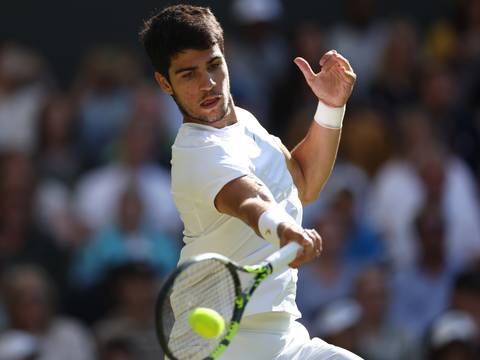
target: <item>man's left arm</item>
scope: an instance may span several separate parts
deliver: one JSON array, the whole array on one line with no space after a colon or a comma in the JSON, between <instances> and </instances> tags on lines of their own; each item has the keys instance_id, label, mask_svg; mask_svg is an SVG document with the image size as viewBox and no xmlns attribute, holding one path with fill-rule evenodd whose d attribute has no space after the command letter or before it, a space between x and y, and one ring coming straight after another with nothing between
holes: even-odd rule
<instances>
[{"instance_id":1,"label":"man's left arm","mask_svg":"<svg viewBox=\"0 0 480 360\"><path fill-rule=\"evenodd\" d=\"M319 100L319 104L312 123L308 132L304 138L292 151L289 163L303 203L314 201L330 176L336 157L340 139L343 116L346 103L352 92L356 76L348 61L334 50L326 53L320 60L321 71L315 74L304 58L296 57L295 62L302 72L308 84Z\"/></svg>"}]
</instances>

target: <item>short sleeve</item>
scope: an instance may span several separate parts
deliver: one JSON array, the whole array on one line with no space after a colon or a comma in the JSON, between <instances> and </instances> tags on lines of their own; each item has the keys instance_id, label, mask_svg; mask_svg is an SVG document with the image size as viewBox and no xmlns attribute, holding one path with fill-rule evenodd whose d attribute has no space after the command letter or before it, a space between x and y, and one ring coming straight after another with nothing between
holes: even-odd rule
<instances>
[{"instance_id":1,"label":"short sleeve","mask_svg":"<svg viewBox=\"0 0 480 360\"><path fill-rule=\"evenodd\" d=\"M198 148L178 149L172 153L172 189L174 193L181 194L187 196L196 201L205 203L213 207L215 198L219 192L226 184L235 179L243 176L252 174L250 161L246 154L239 148L227 143L221 143Z\"/></svg>"}]
</instances>

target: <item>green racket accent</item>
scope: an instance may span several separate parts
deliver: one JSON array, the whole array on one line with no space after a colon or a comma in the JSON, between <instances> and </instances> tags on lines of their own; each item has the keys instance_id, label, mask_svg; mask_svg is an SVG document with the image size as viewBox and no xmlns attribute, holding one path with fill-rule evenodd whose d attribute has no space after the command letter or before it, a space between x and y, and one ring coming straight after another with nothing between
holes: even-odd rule
<instances>
[{"instance_id":1,"label":"green racket accent","mask_svg":"<svg viewBox=\"0 0 480 360\"><path fill-rule=\"evenodd\" d=\"M248 266L244 266L241 270L252 274L256 274L250 287L248 293L242 293L237 296L235 300L234 318L239 320L233 320L230 324L225 336L219 344L213 351L211 355L207 360L216 360L226 349L235 336L240 326L240 320L253 292L257 289L261 282L271 274L273 270L269 264L262 265Z\"/></svg>"},{"instance_id":2,"label":"green racket accent","mask_svg":"<svg viewBox=\"0 0 480 360\"><path fill-rule=\"evenodd\" d=\"M249 273L255 274L256 273L262 273L266 271L267 269L262 265L254 265L250 266L248 265L243 267L243 270Z\"/></svg>"},{"instance_id":3,"label":"green racket accent","mask_svg":"<svg viewBox=\"0 0 480 360\"><path fill-rule=\"evenodd\" d=\"M248 293L239 294L235 300L234 319L240 319L253 293L261 283L264 280L273 272L271 265L267 264L259 264L261 265L245 266L240 269L243 271L251 274L255 274L255 276L248 292ZM240 320L232 320L230 324L225 336L216 348L215 348L210 356L206 360L214 360L219 358L219 357L226 349L235 336L240 326Z\"/></svg>"},{"instance_id":4,"label":"green racket accent","mask_svg":"<svg viewBox=\"0 0 480 360\"><path fill-rule=\"evenodd\" d=\"M207 360L215 360L219 358L221 356L235 336L238 330L240 325L240 321L231 321L230 325L224 338L214 351L212 352L211 356L206 359Z\"/></svg>"}]
</instances>

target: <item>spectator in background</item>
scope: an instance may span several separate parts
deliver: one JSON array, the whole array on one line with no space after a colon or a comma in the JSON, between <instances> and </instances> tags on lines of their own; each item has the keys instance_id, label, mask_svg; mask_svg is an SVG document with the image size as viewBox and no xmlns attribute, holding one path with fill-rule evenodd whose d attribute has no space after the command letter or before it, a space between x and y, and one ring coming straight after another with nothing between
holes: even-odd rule
<instances>
[{"instance_id":1,"label":"spectator in background","mask_svg":"<svg viewBox=\"0 0 480 360\"><path fill-rule=\"evenodd\" d=\"M155 132L155 150L154 157L166 168L170 168L171 148L174 142L177 133L182 121L182 115L175 102L172 97L162 91L156 85L155 87L150 84L144 84L135 90L135 118L140 118L144 121L150 122Z\"/></svg>"},{"instance_id":2,"label":"spectator in background","mask_svg":"<svg viewBox=\"0 0 480 360\"><path fill-rule=\"evenodd\" d=\"M65 95L56 95L49 98L39 115L38 122L36 148L35 154L38 176L43 179L55 180L69 186L73 185L79 174L80 170L80 158L74 138L75 123L73 106L70 99Z\"/></svg>"},{"instance_id":3,"label":"spectator in background","mask_svg":"<svg viewBox=\"0 0 480 360\"><path fill-rule=\"evenodd\" d=\"M74 193L74 210L80 221L90 232L95 232L108 225L112 224L122 191L130 181L135 181L144 207L144 214L143 223L153 229L169 234L177 239L180 231L181 222L170 191L170 177L167 171L153 162L155 138L155 128L151 121L141 118L136 118L131 120L127 127L123 130L119 157L117 161L86 174L80 179Z\"/></svg>"},{"instance_id":4,"label":"spectator in background","mask_svg":"<svg viewBox=\"0 0 480 360\"><path fill-rule=\"evenodd\" d=\"M319 215L326 210L340 190L344 189L349 191L352 195L353 207L353 216L355 221L363 222L365 218L365 202L370 186L370 180L364 170L344 159L337 159L336 165L333 169L329 179L323 189L320 197L315 202L304 205L303 222L308 226L313 226Z\"/></svg>"},{"instance_id":5,"label":"spectator in background","mask_svg":"<svg viewBox=\"0 0 480 360\"><path fill-rule=\"evenodd\" d=\"M34 156L36 173L42 188L38 193L34 211L42 227L52 233L62 247L70 250L79 244L83 236L83 228L78 224L71 208L71 189L78 178L81 168L81 162L78 145L74 138L75 122L73 105L68 96L63 94L57 94L49 97L39 116L38 121L36 149Z\"/></svg>"},{"instance_id":6,"label":"spectator in background","mask_svg":"<svg viewBox=\"0 0 480 360\"><path fill-rule=\"evenodd\" d=\"M30 153L35 150L35 132L37 127L36 119L48 90L45 65L41 56L33 49L14 43L7 43L0 47L0 151L18 151Z\"/></svg>"},{"instance_id":7,"label":"spectator in background","mask_svg":"<svg viewBox=\"0 0 480 360\"><path fill-rule=\"evenodd\" d=\"M412 336L407 332L391 324L388 318L389 307L392 300L390 292L389 275L383 266L374 265L363 270L356 281L354 291L354 296L360 307L361 311L361 316L357 325L357 335L355 347L359 355L368 360L409 360L418 359L420 354Z\"/></svg>"},{"instance_id":8,"label":"spectator in background","mask_svg":"<svg viewBox=\"0 0 480 360\"><path fill-rule=\"evenodd\" d=\"M78 108L79 122L79 140L87 169L103 164L107 159L113 143L134 113L134 90L141 80L140 76L141 72L139 63L135 56L127 49L110 45L104 45L90 50L86 55L80 70L73 90L74 98Z\"/></svg>"},{"instance_id":9,"label":"spectator in background","mask_svg":"<svg viewBox=\"0 0 480 360\"><path fill-rule=\"evenodd\" d=\"M386 24L382 24L375 15L375 0L349 0L344 2L345 16L342 16L347 22L337 24L331 29L329 41L329 48L335 49L349 59L352 66L362 76L359 76L354 93L352 95L353 102L362 102L367 99L368 91L380 63L382 54L386 46L389 34L389 30Z\"/></svg>"},{"instance_id":10,"label":"spectator in background","mask_svg":"<svg viewBox=\"0 0 480 360\"><path fill-rule=\"evenodd\" d=\"M470 360L477 359L480 354L477 341L479 331L475 323L470 316L464 313L456 311L451 311L441 315L433 324L431 330L428 343L429 343L427 360Z\"/></svg>"},{"instance_id":11,"label":"spectator in background","mask_svg":"<svg viewBox=\"0 0 480 360\"><path fill-rule=\"evenodd\" d=\"M36 199L45 190L35 177L30 157L22 153L9 153L0 158L0 269L5 269L13 265L21 263L32 263L44 267L56 284L62 290L65 285L65 275L68 259L67 255L58 245L56 240L41 224L35 216Z\"/></svg>"},{"instance_id":12,"label":"spectator in background","mask_svg":"<svg viewBox=\"0 0 480 360\"><path fill-rule=\"evenodd\" d=\"M155 272L147 265L140 263L131 263L118 267L112 271L109 283L113 291L109 297L109 310L105 317L98 322L95 327L95 332L99 343L104 344L116 338L127 339L138 351L139 359L146 360L157 360L162 357L160 348L157 341L155 330L154 308L157 290Z\"/></svg>"},{"instance_id":13,"label":"spectator in background","mask_svg":"<svg viewBox=\"0 0 480 360\"><path fill-rule=\"evenodd\" d=\"M282 138L285 145L288 149L292 149L298 144L310 127L312 114L315 110L316 102L308 85L305 81L302 73L294 66L287 66L285 70L285 74L282 74L273 88L271 99L271 107L270 112L272 121L269 125L273 133ZM311 64L316 64L319 58L327 51L326 44L325 34L316 24L310 23L302 23L294 29L293 42L291 51L292 57L298 55L304 58Z\"/></svg>"},{"instance_id":14,"label":"spectator in background","mask_svg":"<svg viewBox=\"0 0 480 360\"><path fill-rule=\"evenodd\" d=\"M263 126L269 128L272 124L270 113L269 102L273 93L273 87L285 71L288 65L295 68L293 64L289 63L287 43L277 25L283 15L283 7L280 0L234 0L232 4L232 13L234 20L238 26L238 37L229 39L226 51L228 55L233 97L236 99L236 104L252 112L263 121Z\"/></svg>"},{"instance_id":15,"label":"spectator in background","mask_svg":"<svg viewBox=\"0 0 480 360\"><path fill-rule=\"evenodd\" d=\"M356 108L347 114L348 117L345 122L342 132L342 141L340 145L339 153L342 158L360 168L372 179L391 156L392 152L392 140L384 119L381 113L371 108Z\"/></svg>"},{"instance_id":16,"label":"spectator in background","mask_svg":"<svg viewBox=\"0 0 480 360\"><path fill-rule=\"evenodd\" d=\"M364 222L358 220L355 215L355 201L353 192L348 189L340 189L332 200L331 205L332 210L340 216L342 226L345 230L347 239L344 253L345 261L351 264L355 267L360 268L366 265L384 260L385 257L384 248L382 241L376 232Z\"/></svg>"},{"instance_id":17,"label":"spectator in background","mask_svg":"<svg viewBox=\"0 0 480 360\"><path fill-rule=\"evenodd\" d=\"M424 150L425 158L419 158L417 171L424 186L426 199L439 205L446 222L447 229L446 238L447 251L450 262L459 266L464 266L471 263L480 257L480 205L472 174L461 160L449 157L440 149L432 148L432 152ZM456 189L456 193L445 193L449 185ZM454 194L457 198L451 198Z\"/></svg>"},{"instance_id":18,"label":"spectator in background","mask_svg":"<svg viewBox=\"0 0 480 360\"><path fill-rule=\"evenodd\" d=\"M455 263L464 264L475 259L480 252L480 209L474 179L471 172L459 158L445 150L434 134L426 113L414 110L403 113L400 120L401 140L402 146L398 156L384 165L373 180L367 206L368 221L380 231L386 241L387 252L393 266L398 267L411 265L416 256L412 224L416 215L428 197L436 197L433 201L438 202L447 225L446 230L447 254Z\"/></svg>"},{"instance_id":19,"label":"spectator in background","mask_svg":"<svg viewBox=\"0 0 480 360\"><path fill-rule=\"evenodd\" d=\"M361 196L360 192L366 189L359 189L363 184L358 184L354 185L353 182L363 180L361 176L363 174L356 168L347 164L343 164L332 179L328 183L321 200L305 207L304 223L308 224L316 217L323 212L331 211L338 215L342 227L346 237L345 246L343 253L344 260L353 266L359 268L369 264L381 261L385 259L386 255L383 242L379 236L362 218L359 212L359 205L357 204ZM346 176L351 175L352 179L339 179L340 175Z\"/></svg>"},{"instance_id":20,"label":"spectator in background","mask_svg":"<svg viewBox=\"0 0 480 360\"><path fill-rule=\"evenodd\" d=\"M427 113L438 138L476 171L478 163L478 154L480 150L480 130L475 122L474 115L471 110L465 102L467 99L466 94L462 94L460 84L458 73L453 71L448 65L433 62L425 65L420 77L419 91L421 103Z\"/></svg>"},{"instance_id":21,"label":"spectator in background","mask_svg":"<svg viewBox=\"0 0 480 360\"><path fill-rule=\"evenodd\" d=\"M397 120L398 112L403 108L413 106L416 102L417 98L416 87L416 78L418 71L420 50L417 30L413 24L405 20L400 20L393 23L385 49L380 55L381 59L379 66L371 85L370 94L371 104L381 110L384 115L385 120L392 128Z\"/></svg>"},{"instance_id":22,"label":"spectator in background","mask_svg":"<svg viewBox=\"0 0 480 360\"><path fill-rule=\"evenodd\" d=\"M36 339L39 353L38 360L95 360L94 344L86 331L74 321L56 315L55 307L56 303L56 290L45 273L39 268L27 265L10 268L4 275L2 282L8 319L8 329L22 331ZM8 333L0 337L0 343Z\"/></svg>"},{"instance_id":23,"label":"spectator in background","mask_svg":"<svg viewBox=\"0 0 480 360\"><path fill-rule=\"evenodd\" d=\"M72 270L73 281L76 286L82 288L88 288L96 285L103 281L110 268L134 261L142 261L150 265L158 276L163 275L174 269L178 258L179 244L167 235L145 226L143 222L143 204L135 182L128 183L120 196L116 222L112 225L102 229L95 233L92 240L88 241L78 253L73 261Z\"/></svg>"},{"instance_id":24,"label":"spectator in background","mask_svg":"<svg viewBox=\"0 0 480 360\"><path fill-rule=\"evenodd\" d=\"M442 214L442 210L434 203L427 203L415 218L416 242L418 249L418 259L410 266L399 269L394 272L392 282L393 289L392 298L392 322L417 338L424 335L431 321L448 308L454 277L458 269L449 259L447 255L447 245L445 239L446 227L447 225Z\"/></svg>"}]
</instances>

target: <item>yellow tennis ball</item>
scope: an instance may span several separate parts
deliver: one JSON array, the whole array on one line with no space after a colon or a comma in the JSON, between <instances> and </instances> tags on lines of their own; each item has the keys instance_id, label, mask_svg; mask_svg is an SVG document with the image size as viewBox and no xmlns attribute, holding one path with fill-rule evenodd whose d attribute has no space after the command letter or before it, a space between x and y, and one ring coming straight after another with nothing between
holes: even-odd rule
<instances>
[{"instance_id":1,"label":"yellow tennis ball","mask_svg":"<svg viewBox=\"0 0 480 360\"><path fill-rule=\"evenodd\" d=\"M212 309L199 307L194 309L189 315L188 320L190 325L194 332L203 337L209 339L213 339L217 338L224 332L225 328L225 322L223 318L219 313Z\"/></svg>"}]
</instances>

